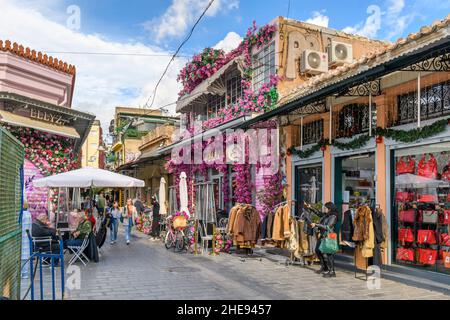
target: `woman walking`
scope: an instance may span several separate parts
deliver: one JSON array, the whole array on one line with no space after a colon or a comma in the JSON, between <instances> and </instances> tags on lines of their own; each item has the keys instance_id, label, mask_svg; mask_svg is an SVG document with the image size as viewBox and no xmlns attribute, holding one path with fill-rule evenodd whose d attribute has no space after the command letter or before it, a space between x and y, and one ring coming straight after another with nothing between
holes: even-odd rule
<instances>
[{"instance_id":1,"label":"woman walking","mask_svg":"<svg viewBox=\"0 0 450 320\"><path fill-rule=\"evenodd\" d=\"M324 254L319 250L321 242L327 234L329 230L333 230L334 226L338 219L338 213L336 205L332 202L328 202L325 204L326 212L321 212L315 209L311 206L307 204L307 208L311 210L320 217L319 223L311 223L310 226L316 230L318 237L317 246L316 244L315 252L318 257L320 261L321 266L320 270L317 270L316 273L321 274L325 277L336 277L334 265L334 258L335 254Z\"/></svg>"},{"instance_id":2,"label":"woman walking","mask_svg":"<svg viewBox=\"0 0 450 320\"><path fill-rule=\"evenodd\" d=\"M110 227L111 231L110 236L110 245L114 244L117 240L118 229L119 225L119 221L122 215L122 213L121 209L120 209L117 201L114 201L112 209L110 211Z\"/></svg>"},{"instance_id":3,"label":"woman walking","mask_svg":"<svg viewBox=\"0 0 450 320\"><path fill-rule=\"evenodd\" d=\"M154 241L159 240L160 234L160 205L155 196L152 197L153 212L152 227L151 236L151 240Z\"/></svg>"},{"instance_id":4,"label":"woman walking","mask_svg":"<svg viewBox=\"0 0 450 320\"><path fill-rule=\"evenodd\" d=\"M131 230L133 226L134 222L138 215L137 212L136 208L133 204L133 203L132 199L128 199L126 205L122 214L123 220L123 224L125 228L125 237L127 245L129 245L130 241Z\"/></svg>"}]
</instances>

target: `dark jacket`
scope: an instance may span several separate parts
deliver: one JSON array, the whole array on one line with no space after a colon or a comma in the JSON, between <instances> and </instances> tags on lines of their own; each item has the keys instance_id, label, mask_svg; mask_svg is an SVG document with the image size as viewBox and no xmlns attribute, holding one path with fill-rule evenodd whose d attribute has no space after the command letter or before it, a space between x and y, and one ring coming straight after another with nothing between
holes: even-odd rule
<instances>
[{"instance_id":1,"label":"dark jacket","mask_svg":"<svg viewBox=\"0 0 450 320\"><path fill-rule=\"evenodd\" d=\"M345 211L343 220L341 228L342 234L341 236L343 241L348 241L353 242L352 238L354 231L353 221L352 216L351 210L346 210L348 211Z\"/></svg>"},{"instance_id":2,"label":"dark jacket","mask_svg":"<svg viewBox=\"0 0 450 320\"><path fill-rule=\"evenodd\" d=\"M323 215L320 219L316 226L319 230L320 235L323 236L328 230L329 227L332 231L337 221L337 213L333 212L329 212L331 213L323 213Z\"/></svg>"},{"instance_id":3,"label":"dark jacket","mask_svg":"<svg viewBox=\"0 0 450 320\"><path fill-rule=\"evenodd\" d=\"M38 220L35 220L32 224L32 228L31 233L33 237L50 237L54 240L58 240L55 229L49 227L45 224Z\"/></svg>"}]
</instances>

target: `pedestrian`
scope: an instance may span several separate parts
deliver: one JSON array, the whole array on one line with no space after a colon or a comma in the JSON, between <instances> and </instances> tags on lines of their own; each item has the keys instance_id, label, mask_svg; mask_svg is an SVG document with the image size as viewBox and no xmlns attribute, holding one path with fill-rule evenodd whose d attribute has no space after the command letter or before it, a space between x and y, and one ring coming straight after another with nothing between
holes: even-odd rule
<instances>
[{"instance_id":1,"label":"pedestrian","mask_svg":"<svg viewBox=\"0 0 450 320\"><path fill-rule=\"evenodd\" d=\"M85 212L86 219L91 222L92 230L95 234L97 225L96 224L96 220L93 214L91 209L87 209Z\"/></svg>"},{"instance_id":2,"label":"pedestrian","mask_svg":"<svg viewBox=\"0 0 450 320\"><path fill-rule=\"evenodd\" d=\"M103 192L101 192L98 197L97 202L97 207L98 215L102 218L105 211L106 204L106 200L104 196L103 197Z\"/></svg>"},{"instance_id":3,"label":"pedestrian","mask_svg":"<svg viewBox=\"0 0 450 320\"><path fill-rule=\"evenodd\" d=\"M117 241L117 237L119 224L120 217L122 216L122 212L119 206L117 201L114 201L113 206L110 212L110 227L111 231L110 236L110 243L111 245L115 243Z\"/></svg>"},{"instance_id":4,"label":"pedestrian","mask_svg":"<svg viewBox=\"0 0 450 320\"><path fill-rule=\"evenodd\" d=\"M315 231L318 237L318 240L316 245L315 252L320 261L321 266L319 270L316 271L316 273L321 274L325 277L336 277L334 263L334 258L335 254L323 254L320 250L320 245L323 238L325 237L329 230L333 230L334 226L338 219L338 213L336 205L332 202L328 202L325 204L326 212L321 212L315 209L310 205L306 205L307 208L315 212L320 218L319 223L311 223L310 225Z\"/></svg>"},{"instance_id":5,"label":"pedestrian","mask_svg":"<svg viewBox=\"0 0 450 320\"><path fill-rule=\"evenodd\" d=\"M131 198L127 200L127 203L123 211L122 216L123 220L123 224L125 228L125 234L126 244L129 245L130 241L131 231L134 224L134 220L138 217L137 209L133 204L133 202Z\"/></svg>"},{"instance_id":6,"label":"pedestrian","mask_svg":"<svg viewBox=\"0 0 450 320\"><path fill-rule=\"evenodd\" d=\"M153 212L152 221L151 240L154 241L158 240L160 235L160 205L155 196L153 196L151 200L153 208L152 209Z\"/></svg>"},{"instance_id":7,"label":"pedestrian","mask_svg":"<svg viewBox=\"0 0 450 320\"><path fill-rule=\"evenodd\" d=\"M24 279L28 279L30 275L30 263L28 260L30 256L30 242L28 237L27 230L31 233L32 221L31 213L28 210L28 206L25 200L23 205L22 220L22 249L21 258L22 262L21 273L21 277Z\"/></svg>"},{"instance_id":8,"label":"pedestrian","mask_svg":"<svg viewBox=\"0 0 450 320\"><path fill-rule=\"evenodd\" d=\"M136 208L137 212L139 216L143 213L145 208L144 207L143 203L142 202L137 195L134 200L133 198L133 204Z\"/></svg>"}]
</instances>

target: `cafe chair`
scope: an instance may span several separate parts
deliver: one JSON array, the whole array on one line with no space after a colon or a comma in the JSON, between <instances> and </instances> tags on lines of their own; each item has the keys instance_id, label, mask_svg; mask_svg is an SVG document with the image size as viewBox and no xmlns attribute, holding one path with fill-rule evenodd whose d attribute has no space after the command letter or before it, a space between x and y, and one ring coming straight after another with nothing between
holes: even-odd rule
<instances>
[{"instance_id":1,"label":"cafe chair","mask_svg":"<svg viewBox=\"0 0 450 320\"><path fill-rule=\"evenodd\" d=\"M89 261L88 257L84 254L84 250L87 248L89 241L89 237L90 236L86 235L81 245L79 246L67 246L67 247L71 252L73 254L68 263L69 265L70 266L78 260L82 262L85 267Z\"/></svg>"},{"instance_id":2,"label":"cafe chair","mask_svg":"<svg viewBox=\"0 0 450 320\"><path fill-rule=\"evenodd\" d=\"M208 252L209 242L213 240L213 234L209 235L207 229L207 223L204 223L204 221L200 221L201 227L201 242L202 254L206 254Z\"/></svg>"},{"instance_id":3,"label":"cafe chair","mask_svg":"<svg viewBox=\"0 0 450 320\"><path fill-rule=\"evenodd\" d=\"M32 250L32 254L38 253L47 254L52 254L52 249L53 241L52 237L32 237L31 234L30 230L27 229L26 231ZM51 264L48 258L44 258L43 260L42 258L42 264L47 267L51 266Z\"/></svg>"}]
</instances>

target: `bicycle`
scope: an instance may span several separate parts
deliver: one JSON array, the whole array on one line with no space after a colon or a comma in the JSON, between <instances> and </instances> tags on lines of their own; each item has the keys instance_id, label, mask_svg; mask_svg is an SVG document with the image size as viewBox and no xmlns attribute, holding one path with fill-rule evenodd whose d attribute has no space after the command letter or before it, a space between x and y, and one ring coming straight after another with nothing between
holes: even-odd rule
<instances>
[{"instance_id":1,"label":"bicycle","mask_svg":"<svg viewBox=\"0 0 450 320\"><path fill-rule=\"evenodd\" d=\"M164 242L167 250L173 247L175 251L180 251L187 250L187 245L189 240L187 236L184 231L185 228L178 228L174 229L172 221L173 217L169 216L166 220L166 233Z\"/></svg>"}]
</instances>

